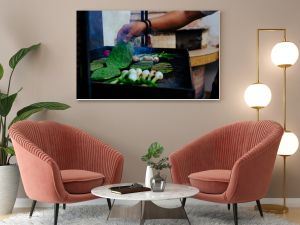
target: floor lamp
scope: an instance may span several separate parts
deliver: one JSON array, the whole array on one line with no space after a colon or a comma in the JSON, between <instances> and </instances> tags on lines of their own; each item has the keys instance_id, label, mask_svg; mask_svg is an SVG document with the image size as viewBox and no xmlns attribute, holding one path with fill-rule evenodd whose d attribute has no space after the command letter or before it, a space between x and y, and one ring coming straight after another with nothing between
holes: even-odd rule
<instances>
[{"instance_id":1,"label":"floor lamp","mask_svg":"<svg viewBox=\"0 0 300 225\"><path fill-rule=\"evenodd\" d=\"M284 30L284 41L276 44L273 48L271 54L271 58L273 63L277 66L283 69L283 99L284 119L283 123L284 129L284 133L281 140L278 152L278 155L282 156L283 158L283 205L277 207L274 213L284 213L288 212L288 208L286 205L286 161L287 157L293 155L297 151L299 146L299 142L297 136L292 132L287 129L287 96L286 92L287 88L287 68L295 64L299 56L299 52L297 47L294 43L286 41L286 30Z\"/></svg>"},{"instance_id":2,"label":"floor lamp","mask_svg":"<svg viewBox=\"0 0 300 225\"><path fill-rule=\"evenodd\" d=\"M260 75L259 72L259 56L260 36L260 32L283 32L283 41L275 45L272 50L271 55L272 62L277 66L283 69L283 93L284 123L283 121L284 129L284 133L281 140L278 152L278 156L279 155L283 157L283 191L282 195L283 199L283 205L279 205L263 204L262 207L263 211L281 214L288 212L288 209L286 205L286 158L296 152L299 146L298 137L292 132L287 130L286 125L286 113L287 109L286 105L287 101L286 88L286 72L287 68L295 64L298 58L299 53L296 45L291 42L287 42L286 37L286 29L257 29L257 78L258 82L249 86L246 90L244 96L245 100L249 107L257 109L257 120L259 120L259 109L267 106L271 100L271 92L269 88L265 85L259 82Z\"/></svg>"}]
</instances>

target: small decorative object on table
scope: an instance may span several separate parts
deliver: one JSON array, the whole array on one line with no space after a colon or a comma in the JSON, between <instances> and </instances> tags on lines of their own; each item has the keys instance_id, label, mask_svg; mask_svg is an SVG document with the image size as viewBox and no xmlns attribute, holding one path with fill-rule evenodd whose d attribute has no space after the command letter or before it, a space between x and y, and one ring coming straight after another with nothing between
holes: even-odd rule
<instances>
[{"instance_id":1,"label":"small decorative object on table","mask_svg":"<svg viewBox=\"0 0 300 225\"><path fill-rule=\"evenodd\" d=\"M156 162L152 161L152 158L156 158L156 159L160 158L161 155L164 150L164 147L160 144L157 142L153 142L150 146L146 155L145 155L140 158L144 161L147 162L147 171L149 167L150 167L156 170L157 174L150 179L150 185L153 192L163 192L165 188L166 180L166 176L162 176L160 173L161 170L166 168L170 168L171 166L168 161L168 157L164 157L159 160ZM147 187L148 177L147 179L147 174L146 172L146 177L145 184Z\"/></svg>"},{"instance_id":2,"label":"small decorative object on table","mask_svg":"<svg viewBox=\"0 0 300 225\"><path fill-rule=\"evenodd\" d=\"M120 194L125 194L134 193L138 192L151 191L151 189L143 186L143 185L137 183L133 183L132 185L119 186L115 186L110 188L113 193Z\"/></svg>"}]
</instances>

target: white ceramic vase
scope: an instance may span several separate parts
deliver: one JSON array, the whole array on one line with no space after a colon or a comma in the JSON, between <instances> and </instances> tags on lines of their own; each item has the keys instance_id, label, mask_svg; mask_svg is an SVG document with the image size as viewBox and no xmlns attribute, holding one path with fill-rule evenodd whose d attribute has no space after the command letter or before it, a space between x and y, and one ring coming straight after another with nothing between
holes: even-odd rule
<instances>
[{"instance_id":1,"label":"white ceramic vase","mask_svg":"<svg viewBox=\"0 0 300 225\"><path fill-rule=\"evenodd\" d=\"M17 165L8 165L6 166L0 166L0 215L10 214L12 212L16 199L19 183L20 176L19 174L19 170Z\"/></svg>"},{"instance_id":2,"label":"white ceramic vase","mask_svg":"<svg viewBox=\"0 0 300 225\"><path fill-rule=\"evenodd\" d=\"M151 167L151 166L148 165L146 169L145 180L145 187L147 187L151 188L151 181L150 183L152 176L153 178L153 171Z\"/></svg>"}]
</instances>

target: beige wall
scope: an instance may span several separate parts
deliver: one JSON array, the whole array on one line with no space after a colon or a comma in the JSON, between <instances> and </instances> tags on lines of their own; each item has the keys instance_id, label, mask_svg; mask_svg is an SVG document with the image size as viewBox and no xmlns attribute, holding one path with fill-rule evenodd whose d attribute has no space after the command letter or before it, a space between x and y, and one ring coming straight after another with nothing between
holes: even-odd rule
<instances>
[{"instance_id":1,"label":"beige wall","mask_svg":"<svg viewBox=\"0 0 300 225\"><path fill-rule=\"evenodd\" d=\"M155 140L161 142L169 153L196 137L212 129L234 121L255 119L255 112L246 106L243 99L244 89L251 83L255 82L256 72L256 29L260 27L284 27L288 29L288 38L300 46L299 12L300 4L299 0L254 0L250 1L230 0L190 0L186 1L178 0L166 0L138 1L134 0L112 1L66 0L62 1L54 0L50 1L30 0L23 1L11 0L0 0L0 61L8 72L8 57L18 49L36 42L43 42L42 48L28 57L18 67L14 79L13 89L17 90L21 85L24 89L17 100L16 109L36 101L54 100L64 102L72 106L68 111L60 112L47 112L40 117L58 121L79 127L100 138L121 151L125 156L125 162L124 181L136 181L143 180L145 166L139 159L149 144ZM221 101L76 101L76 10L95 9L142 9L189 9L193 10L210 9L221 10ZM264 47L261 54L262 60L262 80L272 88L273 99L269 107L263 110L262 117L282 122L282 76L279 70L272 65L269 58L269 52L273 43L281 38L279 34L274 33L263 35L262 40ZM300 62L288 70L288 128L292 130L300 137L299 105L300 81ZM300 197L300 178L299 173L300 153L288 158L288 197ZM269 195L271 197L280 196L282 160L278 157ZM4 89L3 81L1 81L0 88Z\"/></svg>"}]
</instances>

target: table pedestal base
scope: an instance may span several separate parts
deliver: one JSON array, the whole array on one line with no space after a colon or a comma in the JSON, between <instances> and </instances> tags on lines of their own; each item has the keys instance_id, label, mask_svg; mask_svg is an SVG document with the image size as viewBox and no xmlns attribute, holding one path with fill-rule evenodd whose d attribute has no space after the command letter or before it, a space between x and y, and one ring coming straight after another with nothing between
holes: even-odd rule
<instances>
[{"instance_id":1,"label":"table pedestal base","mask_svg":"<svg viewBox=\"0 0 300 225\"><path fill-rule=\"evenodd\" d=\"M117 206L113 204L111 209L107 218L107 220L110 218L123 218L136 219L140 221L140 225L144 224L145 220L156 219L186 219L189 225L191 225L191 224L185 210L183 205L179 207L175 208L164 208L159 206L155 204L151 201L140 201L140 202L133 206L125 207L127 206Z\"/></svg>"}]
</instances>

